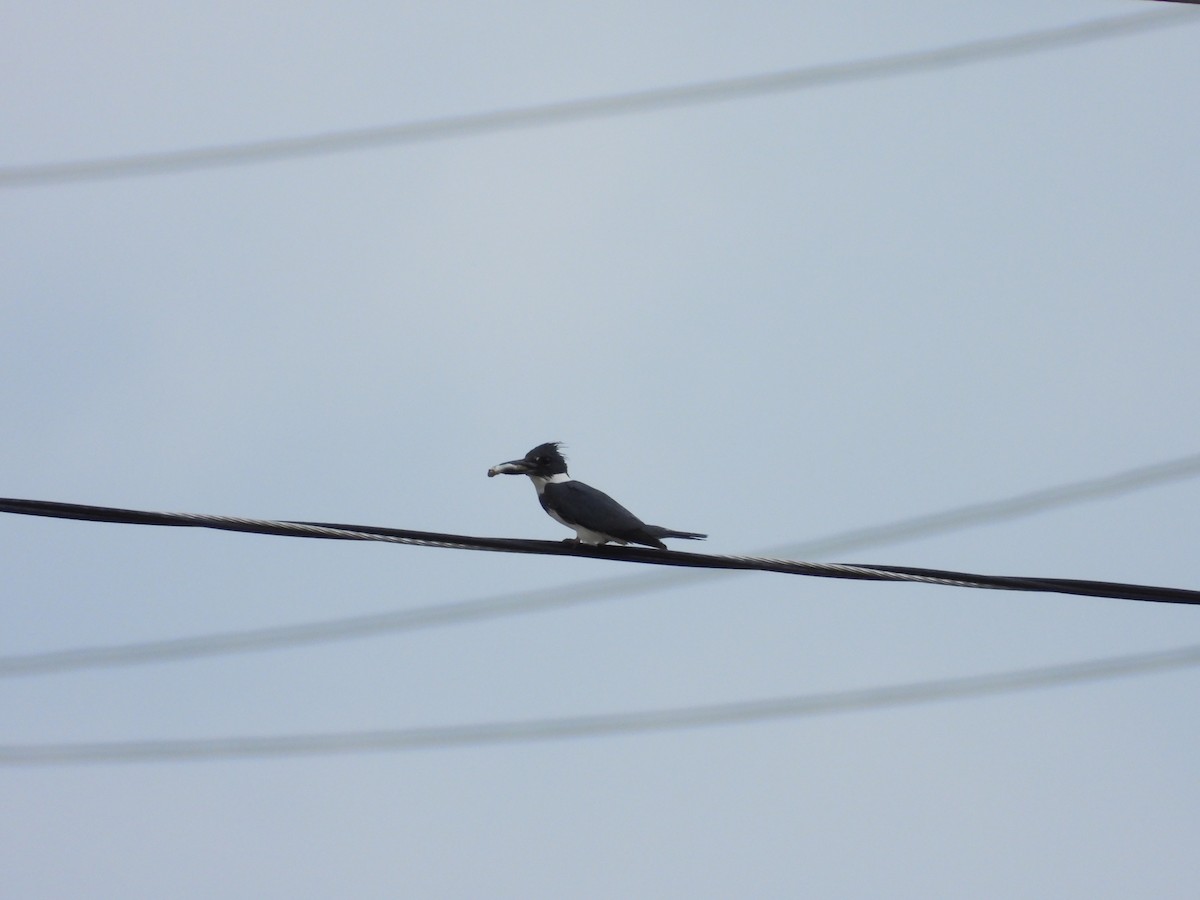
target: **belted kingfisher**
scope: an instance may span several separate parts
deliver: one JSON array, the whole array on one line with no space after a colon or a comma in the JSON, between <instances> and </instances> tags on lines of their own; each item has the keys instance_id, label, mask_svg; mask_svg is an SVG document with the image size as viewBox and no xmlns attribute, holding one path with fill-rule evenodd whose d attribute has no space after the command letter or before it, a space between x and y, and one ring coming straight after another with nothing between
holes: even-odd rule
<instances>
[{"instance_id":1,"label":"belted kingfisher","mask_svg":"<svg viewBox=\"0 0 1200 900\"><path fill-rule=\"evenodd\" d=\"M598 546L610 541L622 545L634 543L666 550L662 538L705 539L707 535L673 530L659 526L647 525L605 493L568 477L566 461L556 441L539 445L528 452L524 458L495 465L487 471L489 477L501 474L528 475L536 488L541 506L556 521L576 531L574 542Z\"/></svg>"}]
</instances>

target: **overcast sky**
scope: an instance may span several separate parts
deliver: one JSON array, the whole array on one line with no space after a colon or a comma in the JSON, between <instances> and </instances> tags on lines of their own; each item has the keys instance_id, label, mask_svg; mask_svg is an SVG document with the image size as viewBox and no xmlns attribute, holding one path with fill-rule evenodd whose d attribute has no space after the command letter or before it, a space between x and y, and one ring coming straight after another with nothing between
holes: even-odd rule
<instances>
[{"instance_id":1,"label":"overcast sky","mask_svg":"<svg viewBox=\"0 0 1200 900\"><path fill-rule=\"evenodd\" d=\"M542 512L526 478L485 478L486 468L550 439L565 441L573 473L657 524L710 534L706 552L750 552L1200 453L1198 12L1195 21L1012 58L706 105L240 167L1 190L0 496L559 540L569 534ZM0 880L12 898L399 897L1195 897L1200 814L1198 669L1008 695L658 734L339 756L0 768ZM0 679L2 745L331 733L630 712L836 691L1067 663L1200 644L1200 612L1185 606L754 574L521 615L287 649ZM0 19L0 168L193 148L393 124L882 56L1179 7L1108 0L710 4L74 4L13 4ZM62 521L0 515L0 656L155 640L390 612L644 572L626 564ZM1200 478L982 527L851 552L837 560L1200 588Z\"/></svg>"}]
</instances>

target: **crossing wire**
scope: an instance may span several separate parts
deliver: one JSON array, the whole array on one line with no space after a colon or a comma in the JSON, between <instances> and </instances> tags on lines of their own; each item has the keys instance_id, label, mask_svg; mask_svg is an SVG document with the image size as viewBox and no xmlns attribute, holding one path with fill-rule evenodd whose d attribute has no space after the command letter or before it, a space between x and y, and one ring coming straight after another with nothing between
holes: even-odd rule
<instances>
[{"instance_id":1,"label":"crossing wire","mask_svg":"<svg viewBox=\"0 0 1200 900\"><path fill-rule=\"evenodd\" d=\"M531 128L639 113L645 113L923 72L1077 45L1200 20L1193 12L1172 10L1097 20L937 48L840 63L795 68L774 72L654 89L381 126L251 142L54 163L0 167L0 188L29 187L185 172L308 157Z\"/></svg>"},{"instance_id":2,"label":"crossing wire","mask_svg":"<svg viewBox=\"0 0 1200 900\"><path fill-rule=\"evenodd\" d=\"M849 712L896 708L931 702L1002 695L1027 690L1086 683L1200 666L1200 646L1195 645L1162 651L1005 672L844 691L624 713L399 729L220 738L0 745L0 766L48 766L302 757L460 748L675 731L729 725L741 725Z\"/></svg>"}]
</instances>

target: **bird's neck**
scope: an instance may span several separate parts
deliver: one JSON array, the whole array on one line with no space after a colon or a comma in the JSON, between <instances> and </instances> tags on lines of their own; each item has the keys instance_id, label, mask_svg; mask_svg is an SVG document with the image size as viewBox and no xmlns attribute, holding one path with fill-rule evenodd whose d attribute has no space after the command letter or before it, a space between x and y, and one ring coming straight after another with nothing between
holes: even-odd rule
<instances>
[{"instance_id":1,"label":"bird's neck","mask_svg":"<svg viewBox=\"0 0 1200 900\"><path fill-rule=\"evenodd\" d=\"M536 490L539 495L543 492L546 485L550 483L560 483L572 480L567 473L558 473L556 474L547 476L541 475L531 475L529 476L534 485Z\"/></svg>"}]
</instances>

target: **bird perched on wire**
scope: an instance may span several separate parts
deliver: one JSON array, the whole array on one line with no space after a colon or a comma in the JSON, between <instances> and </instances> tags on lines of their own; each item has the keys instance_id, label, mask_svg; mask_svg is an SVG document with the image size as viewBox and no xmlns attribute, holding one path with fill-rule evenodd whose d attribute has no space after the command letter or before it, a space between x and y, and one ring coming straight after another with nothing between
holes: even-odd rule
<instances>
[{"instance_id":1,"label":"bird perched on wire","mask_svg":"<svg viewBox=\"0 0 1200 900\"><path fill-rule=\"evenodd\" d=\"M535 486L541 506L553 519L576 531L576 537L567 541L598 546L610 542L622 545L634 543L665 550L664 538L703 540L707 535L670 529L645 523L606 494L581 482L571 479L558 442L540 444L528 452L524 458L498 464L487 470L488 478L500 474L527 475Z\"/></svg>"}]
</instances>

